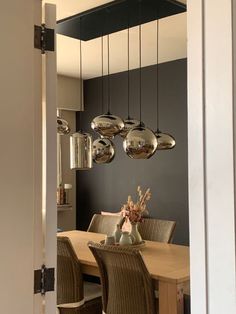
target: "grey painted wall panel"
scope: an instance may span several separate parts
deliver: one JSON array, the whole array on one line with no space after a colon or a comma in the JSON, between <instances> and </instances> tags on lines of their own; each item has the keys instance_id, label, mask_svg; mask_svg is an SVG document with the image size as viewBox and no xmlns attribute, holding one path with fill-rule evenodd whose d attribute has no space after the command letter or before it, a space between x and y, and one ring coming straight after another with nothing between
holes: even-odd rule
<instances>
[{"instance_id":1,"label":"grey painted wall panel","mask_svg":"<svg viewBox=\"0 0 236 314\"><path fill-rule=\"evenodd\" d=\"M177 226L174 241L175 243L188 244L189 240L188 215L188 179L187 156L187 63L185 59L159 64L159 92L160 102L159 117L161 130L172 133L176 139L177 144L175 149L168 151L158 151L150 160L132 160L123 152L121 136L117 136L114 140L116 148L116 156L113 162L107 165L95 165L91 171L77 171L77 228L82 229L86 228L93 214L102 210L113 211L118 211L127 198L128 194L136 196L136 188L139 184L144 188L151 187L152 196L148 206L151 217L174 220L177 222ZM142 69L142 98L143 102L142 119L149 128L156 129L156 66L151 66ZM85 111L82 115L82 125L83 129L93 134L94 138L98 137L90 128L90 123L93 117L101 113L101 78L85 81ZM127 72L111 75L111 105L112 113L125 117L127 116ZM130 104L132 117L139 118L139 89L138 70L130 71Z\"/></svg>"}]
</instances>

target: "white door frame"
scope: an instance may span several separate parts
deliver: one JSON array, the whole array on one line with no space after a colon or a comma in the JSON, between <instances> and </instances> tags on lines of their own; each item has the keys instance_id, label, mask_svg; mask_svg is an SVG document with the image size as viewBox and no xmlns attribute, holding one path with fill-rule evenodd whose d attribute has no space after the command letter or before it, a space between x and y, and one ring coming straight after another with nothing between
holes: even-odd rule
<instances>
[{"instance_id":1,"label":"white door frame","mask_svg":"<svg viewBox=\"0 0 236 314\"><path fill-rule=\"evenodd\" d=\"M232 6L234 1L226 0L188 0L188 117L189 183L189 207L190 227L191 281L192 314L234 314L236 310L235 259L235 127L233 118L235 114L234 89L234 83L233 35L232 28L234 15Z\"/></svg>"},{"instance_id":2,"label":"white door frame","mask_svg":"<svg viewBox=\"0 0 236 314\"><path fill-rule=\"evenodd\" d=\"M55 51L46 51L43 57L42 63L43 75L43 157L43 227L44 249L44 255L43 259L46 266L55 268L55 276L56 274L57 245L56 241L57 225L56 187L57 189L57 145L56 118L57 114L56 110L57 106L57 70L56 47L56 5L44 3L43 6L43 21L48 29L55 29L55 40L54 45ZM55 283L55 291L46 293L45 298L45 314L56 313L56 281Z\"/></svg>"}]
</instances>

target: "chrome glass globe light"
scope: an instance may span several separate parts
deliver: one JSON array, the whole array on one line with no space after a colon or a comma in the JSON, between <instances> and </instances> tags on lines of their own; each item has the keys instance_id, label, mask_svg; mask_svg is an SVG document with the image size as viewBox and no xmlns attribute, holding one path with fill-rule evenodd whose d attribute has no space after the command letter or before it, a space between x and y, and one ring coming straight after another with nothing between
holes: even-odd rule
<instances>
[{"instance_id":1,"label":"chrome glass globe light","mask_svg":"<svg viewBox=\"0 0 236 314\"><path fill-rule=\"evenodd\" d=\"M164 150L173 149L175 147L176 143L175 138L171 135L167 133L163 133L159 130L155 132L155 133L157 140L157 150Z\"/></svg>"},{"instance_id":2,"label":"chrome glass globe light","mask_svg":"<svg viewBox=\"0 0 236 314\"><path fill-rule=\"evenodd\" d=\"M102 138L99 138L94 141L92 147L92 153L93 161L97 164L105 164L109 163L114 159L115 153L115 147L113 143L109 138L111 138L119 132L122 126L121 119L108 113L106 116L105 114L94 118L91 124L92 129L93 129L100 134ZM103 74L103 35L101 38L101 66L102 82L101 80L102 85L101 92L102 90L101 98L102 112L103 110L103 100L104 102L103 95L104 97L103 88L103 81L104 77Z\"/></svg>"},{"instance_id":3,"label":"chrome glass globe light","mask_svg":"<svg viewBox=\"0 0 236 314\"><path fill-rule=\"evenodd\" d=\"M136 127L140 126L140 121L135 119L127 118L128 119L124 120L124 127L121 131L120 133L121 137L125 138L130 130L134 128L135 127ZM141 126L144 127L145 126L144 123L141 122Z\"/></svg>"},{"instance_id":4,"label":"chrome glass globe light","mask_svg":"<svg viewBox=\"0 0 236 314\"><path fill-rule=\"evenodd\" d=\"M91 127L94 131L98 133L104 138L114 138L124 127L124 121L119 117L111 114L110 111L110 102L111 104L110 97L110 59L109 55L110 51L110 46L109 35L107 35L107 67L108 71L107 75L108 85L107 91L108 101L108 110L107 114L103 114L98 116L93 119L91 123ZM103 40L102 42L102 84L103 82ZM103 91L103 85L102 87L102 93Z\"/></svg>"},{"instance_id":5,"label":"chrome glass globe light","mask_svg":"<svg viewBox=\"0 0 236 314\"><path fill-rule=\"evenodd\" d=\"M108 112L107 114L100 115L94 118L91 123L91 127L93 130L101 135L101 137L108 138L114 138L115 135L119 134L124 127L124 123L122 119L120 117L113 115Z\"/></svg>"},{"instance_id":6,"label":"chrome glass globe light","mask_svg":"<svg viewBox=\"0 0 236 314\"><path fill-rule=\"evenodd\" d=\"M70 129L68 122L64 119L63 119L58 116L57 119L57 133L61 135L65 135L69 134L71 130Z\"/></svg>"},{"instance_id":7,"label":"chrome glass globe light","mask_svg":"<svg viewBox=\"0 0 236 314\"><path fill-rule=\"evenodd\" d=\"M93 161L97 164L105 164L109 163L114 159L115 155L115 147L113 143L110 139L106 138L100 138L102 139L97 138L93 143L92 147L92 151Z\"/></svg>"},{"instance_id":8,"label":"chrome glass globe light","mask_svg":"<svg viewBox=\"0 0 236 314\"><path fill-rule=\"evenodd\" d=\"M141 117L142 109L142 92L141 65L142 67L141 60L141 25L139 25L139 76L140 88L139 93L140 91L139 99L140 103L140 118L139 125L132 128L127 134L123 142L123 147L126 153L130 158L137 159L149 159L155 152L157 148L157 139L155 135L152 130L143 126L141 121L142 121Z\"/></svg>"},{"instance_id":9,"label":"chrome glass globe light","mask_svg":"<svg viewBox=\"0 0 236 314\"><path fill-rule=\"evenodd\" d=\"M128 19L127 38L127 117L128 115L127 119L124 120L124 128L121 130L120 135L121 137L125 138L128 133L132 128L140 126L140 121L136 119L134 119L130 117L130 34L129 21ZM142 125L143 126L144 126L143 122Z\"/></svg>"},{"instance_id":10,"label":"chrome glass globe light","mask_svg":"<svg viewBox=\"0 0 236 314\"><path fill-rule=\"evenodd\" d=\"M156 52L156 59L157 63L156 74L157 91L156 98L156 112L157 116L156 118L157 130L155 133L155 135L157 139L157 150L168 150L174 148L176 144L175 138L171 135L167 133L164 133L159 130L159 96L159 84L158 65L158 59L159 61L158 53L158 49L159 29L159 21L157 18L156 25L157 47Z\"/></svg>"},{"instance_id":11,"label":"chrome glass globe light","mask_svg":"<svg viewBox=\"0 0 236 314\"><path fill-rule=\"evenodd\" d=\"M157 139L155 135L150 129L140 126L136 127L135 127L129 131L123 142L123 147L126 153L130 158L137 159L149 159L155 152L157 148Z\"/></svg>"}]
</instances>

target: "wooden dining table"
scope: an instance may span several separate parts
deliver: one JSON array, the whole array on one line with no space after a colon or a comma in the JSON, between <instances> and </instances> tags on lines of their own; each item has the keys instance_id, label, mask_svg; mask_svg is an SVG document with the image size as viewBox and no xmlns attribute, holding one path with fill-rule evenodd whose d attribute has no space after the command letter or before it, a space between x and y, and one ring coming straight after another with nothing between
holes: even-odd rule
<instances>
[{"instance_id":1,"label":"wooden dining table","mask_svg":"<svg viewBox=\"0 0 236 314\"><path fill-rule=\"evenodd\" d=\"M146 241L144 246L141 250L142 255L148 270L154 282L155 288L158 292L159 296L159 300L158 304L159 310L158 314L184 314L184 295L185 293L189 294L190 277L189 256L189 247L150 241ZM96 262L92 254L87 245L88 241L99 242L105 238L105 235L101 234L75 230L71 231L63 232L58 233L58 236L65 236L70 239L77 256L82 266L82 270L84 274L99 276L99 270Z\"/></svg>"}]
</instances>

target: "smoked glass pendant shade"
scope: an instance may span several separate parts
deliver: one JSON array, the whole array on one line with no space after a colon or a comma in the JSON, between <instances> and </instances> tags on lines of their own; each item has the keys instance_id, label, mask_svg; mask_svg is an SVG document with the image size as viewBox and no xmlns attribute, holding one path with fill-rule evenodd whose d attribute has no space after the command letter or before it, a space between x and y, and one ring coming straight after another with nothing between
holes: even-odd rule
<instances>
[{"instance_id":1,"label":"smoked glass pendant shade","mask_svg":"<svg viewBox=\"0 0 236 314\"><path fill-rule=\"evenodd\" d=\"M80 131L75 133L70 136L70 168L73 169L83 170L87 170L92 168L92 136L88 133L84 133Z\"/></svg>"},{"instance_id":2,"label":"smoked glass pendant shade","mask_svg":"<svg viewBox=\"0 0 236 314\"><path fill-rule=\"evenodd\" d=\"M157 148L157 139L155 135L150 129L140 126L131 129L128 133L123 142L123 147L126 153L130 158L137 159L149 159L155 152Z\"/></svg>"},{"instance_id":3,"label":"smoked glass pendant shade","mask_svg":"<svg viewBox=\"0 0 236 314\"><path fill-rule=\"evenodd\" d=\"M159 131L158 130L155 134L157 139L157 150L166 150L174 148L176 144L176 142L173 136L167 133L163 133Z\"/></svg>"},{"instance_id":4,"label":"smoked glass pendant shade","mask_svg":"<svg viewBox=\"0 0 236 314\"><path fill-rule=\"evenodd\" d=\"M70 133L70 129L69 125L67 121L59 117L57 117L57 133L61 135L66 135Z\"/></svg>"},{"instance_id":5,"label":"smoked glass pendant shade","mask_svg":"<svg viewBox=\"0 0 236 314\"><path fill-rule=\"evenodd\" d=\"M115 135L119 134L124 127L124 122L120 117L107 113L109 114L104 114L96 117L92 120L91 124L91 128L99 134L101 135L101 137L113 139Z\"/></svg>"},{"instance_id":6,"label":"smoked glass pendant shade","mask_svg":"<svg viewBox=\"0 0 236 314\"><path fill-rule=\"evenodd\" d=\"M99 138L99 139L94 140L92 149L93 161L97 164L104 164L109 163L114 159L115 153L115 147L113 143L110 139L106 138Z\"/></svg>"}]
</instances>

